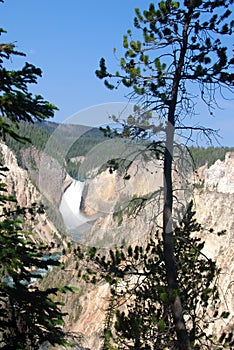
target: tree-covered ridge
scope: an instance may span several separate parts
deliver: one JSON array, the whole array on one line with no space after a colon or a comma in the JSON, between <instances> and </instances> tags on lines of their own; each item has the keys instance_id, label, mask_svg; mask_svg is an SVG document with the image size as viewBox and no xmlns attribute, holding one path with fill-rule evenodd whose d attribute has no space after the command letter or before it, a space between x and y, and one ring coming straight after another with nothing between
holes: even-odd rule
<instances>
[{"instance_id":1,"label":"tree-covered ridge","mask_svg":"<svg viewBox=\"0 0 234 350\"><path fill-rule=\"evenodd\" d=\"M188 148L193 158L196 169L197 168L201 166L206 164L210 166L216 162L218 160L219 160L223 161L227 152L234 152L234 147L206 147L208 148L202 147L196 147L192 146Z\"/></svg>"},{"instance_id":2,"label":"tree-covered ridge","mask_svg":"<svg viewBox=\"0 0 234 350\"><path fill-rule=\"evenodd\" d=\"M97 128L91 128L86 131L86 128L81 125L59 124L45 121L40 123L29 123L21 122L16 130L19 135L23 137L25 134L31 140L20 143L8 135L6 135L5 140L8 146L12 149L16 156L20 166L25 167L24 161L22 156L24 151L29 148L32 147L39 151L44 151L57 160L60 164L64 166L69 174L75 178L77 175L79 163L78 165L74 158L86 155L91 149L104 140L104 134ZM47 148L48 140L50 143L53 137L53 147ZM64 155L64 148L68 147L67 153Z\"/></svg>"},{"instance_id":3,"label":"tree-covered ridge","mask_svg":"<svg viewBox=\"0 0 234 350\"><path fill-rule=\"evenodd\" d=\"M17 158L18 164L23 167L22 158L22 152L27 148L33 146L37 148L39 150L43 150L49 137L50 137L50 132L38 126L38 124L24 123L21 122L16 130L17 132L20 136L27 135L27 136L29 140L21 143L14 139L8 135L5 136L5 141L12 151L13 151Z\"/></svg>"},{"instance_id":4,"label":"tree-covered ridge","mask_svg":"<svg viewBox=\"0 0 234 350\"><path fill-rule=\"evenodd\" d=\"M59 141L52 154L66 169L70 176L76 178L79 170L79 157L84 157L96 146L100 143L105 141L106 138L103 132L97 128L91 128L80 136L75 137L81 130L82 126L66 124L61 124L45 121L40 123L29 123L21 122L17 131L20 136L26 135L30 140L30 142L19 143L13 138L6 135L6 142L16 155L19 165L23 167L25 166L22 157L24 150L33 146L40 151L47 151L46 146L49 139L58 127L59 129ZM206 164L209 166L215 163L218 159L223 161L227 152L234 152L234 147L198 147L190 146L189 150L194 161L195 169ZM65 156L63 154L63 150L64 144L72 144Z\"/></svg>"}]
</instances>

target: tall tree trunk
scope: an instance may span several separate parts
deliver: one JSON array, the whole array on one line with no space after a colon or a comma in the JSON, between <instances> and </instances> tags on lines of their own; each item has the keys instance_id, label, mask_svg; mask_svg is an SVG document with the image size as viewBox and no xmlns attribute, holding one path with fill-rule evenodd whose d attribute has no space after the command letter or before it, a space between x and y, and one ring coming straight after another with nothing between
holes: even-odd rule
<instances>
[{"instance_id":1,"label":"tall tree trunk","mask_svg":"<svg viewBox=\"0 0 234 350\"><path fill-rule=\"evenodd\" d=\"M168 293L177 336L178 344L180 350L192 350L183 314L183 308L179 292L177 274L177 268L174 253L174 247L173 224L172 220L173 212L173 195L172 172L173 150L175 127L175 117L178 95L178 91L181 79L181 75L188 45L188 31L189 25L193 11L193 6L191 6L187 15L187 20L185 21L183 33L183 40L179 59L176 68L173 84L169 108L166 132L166 140L164 158L164 196L163 219L163 239L164 257L166 270Z\"/></svg>"},{"instance_id":2,"label":"tall tree trunk","mask_svg":"<svg viewBox=\"0 0 234 350\"><path fill-rule=\"evenodd\" d=\"M172 212L173 200L172 177L173 144L174 138L174 126L169 123L167 127L166 145L164 163L164 197L163 220L163 234L164 254L169 298L177 336L179 348L181 350L191 350L190 342L183 315L183 308L179 294L177 275L177 269L174 254L174 238L172 228Z\"/></svg>"}]
</instances>

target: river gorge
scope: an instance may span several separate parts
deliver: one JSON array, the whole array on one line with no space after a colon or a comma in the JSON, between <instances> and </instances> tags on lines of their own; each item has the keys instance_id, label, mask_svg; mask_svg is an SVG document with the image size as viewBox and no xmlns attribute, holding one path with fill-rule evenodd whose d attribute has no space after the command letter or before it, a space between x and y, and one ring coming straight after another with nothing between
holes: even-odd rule
<instances>
[{"instance_id":1,"label":"river gorge","mask_svg":"<svg viewBox=\"0 0 234 350\"><path fill-rule=\"evenodd\" d=\"M130 170L131 178L128 182L107 170L90 179L83 181L73 180L61 169L57 165L55 181L50 182L54 174L42 177L43 181L34 180L36 187L29 177L29 172L19 166L14 154L6 145L2 145L2 151L6 165L10 171L9 175L6 179L9 192L16 195L20 205L30 205L30 203L43 201L42 194L55 203L62 216L64 223L67 228L66 239L56 227L55 223L48 219L48 215L38 216L33 229L39 241L50 242L55 239L65 244L70 232L74 241L83 242L91 246L95 245L102 248L119 245L126 241L135 244L144 242L151 231L156 217L160 214L157 210L158 202L153 202L145 208L136 216L123 215L122 219L118 214L119 208L115 203L120 203L126 207L127 201L133 197L142 197L158 189L162 180L162 175L158 166L157 173L135 171L139 168L136 164ZM225 321L219 320L215 323L213 331L217 333L234 323L234 291L233 287L234 273L234 262L233 258L234 244L234 221L233 217L234 197L234 157L232 153L228 153L224 161L218 161L210 167L204 166L198 169L195 177L195 187L192 196L195 206L197 220L206 228L200 234L201 238L205 240L204 254L216 261L221 270L219 285L222 286L221 295L220 310L225 309L228 304L230 314ZM75 261L71 253L66 258L66 271L58 273L53 272L47 279L51 286L59 281L77 286L82 290L71 295L64 296L64 310L68 312L66 320L66 329L81 334L85 340L84 345L90 349L100 349L101 336L105 320L105 310L108 304L109 290L108 285L104 283L97 286L91 286L85 287L77 278L75 272ZM49 167L54 168L55 161L46 157L47 171ZM217 231L227 230L225 236L218 236ZM210 231L211 227L215 231Z\"/></svg>"}]
</instances>

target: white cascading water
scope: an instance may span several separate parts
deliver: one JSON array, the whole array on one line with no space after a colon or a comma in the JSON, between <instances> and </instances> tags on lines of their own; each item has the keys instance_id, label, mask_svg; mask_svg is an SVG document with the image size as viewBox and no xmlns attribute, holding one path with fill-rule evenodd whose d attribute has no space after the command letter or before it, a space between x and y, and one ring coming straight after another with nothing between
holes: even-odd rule
<instances>
[{"instance_id":1,"label":"white cascading water","mask_svg":"<svg viewBox=\"0 0 234 350\"><path fill-rule=\"evenodd\" d=\"M72 184L67 188L62 197L59 209L62 216L65 225L72 234L78 234L77 229L89 221L88 220L80 211L80 207L82 198L82 194L85 183L81 181L75 180L73 180Z\"/></svg>"}]
</instances>

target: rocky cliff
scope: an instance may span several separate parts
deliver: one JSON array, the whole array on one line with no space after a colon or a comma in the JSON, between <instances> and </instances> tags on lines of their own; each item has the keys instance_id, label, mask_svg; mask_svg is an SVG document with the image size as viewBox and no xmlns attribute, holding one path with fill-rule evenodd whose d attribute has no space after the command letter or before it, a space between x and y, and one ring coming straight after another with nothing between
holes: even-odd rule
<instances>
[{"instance_id":1,"label":"rocky cliff","mask_svg":"<svg viewBox=\"0 0 234 350\"><path fill-rule=\"evenodd\" d=\"M201 187L209 191L213 191L217 193L225 193L234 194L234 152L227 152L224 161L217 160L214 164L209 167L208 168L207 164L203 166L197 170L197 183L200 183Z\"/></svg>"},{"instance_id":2,"label":"rocky cliff","mask_svg":"<svg viewBox=\"0 0 234 350\"><path fill-rule=\"evenodd\" d=\"M212 332L219 335L221 331L233 326L234 318L234 258L233 254L234 248L234 219L233 215L234 199L234 153L228 153L224 162L218 161L210 167L205 166L197 170L195 178L194 191L191 197L194 200L197 220L205 227L200 236L205 241L204 254L208 257L214 259L220 269L219 279L216 281L221 295L220 310L227 310L231 313L228 318L224 320L216 320ZM133 179L128 190L124 190L126 183L106 171L89 182L86 190L83 207L87 215L101 211L105 214L95 222L88 235L87 243L105 245L120 244L127 240L133 243L139 242L144 243L148 233L152 231L159 214L157 204L159 200L153 201L138 214L119 218L112 215L115 211L115 206L121 197L122 192L142 197L150 191L154 178L154 173L147 174L147 179L140 181L141 177ZM71 325L71 329L81 332L86 337L88 346L92 349L96 349L99 341L98 337L104 324L104 316L105 312L103 308L106 304L109 296L106 285L102 285L85 294L80 300L81 313L79 318ZM227 230L224 235L219 236L217 232Z\"/></svg>"},{"instance_id":3,"label":"rocky cliff","mask_svg":"<svg viewBox=\"0 0 234 350\"><path fill-rule=\"evenodd\" d=\"M15 156L5 143L1 143L0 146L4 165L10 170L6 173L6 177L1 178L3 179L1 180L7 184L7 189L9 194L16 196L19 206L24 207L31 207L32 203L42 204L43 200L42 195L38 188L34 185L30 179L27 171L21 168L18 164ZM46 244L48 243L55 242L61 243L64 238L58 230L54 224L48 217L46 213L42 214L36 214L34 222L28 222L26 219L26 228L34 233L34 240L42 242Z\"/></svg>"},{"instance_id":4,"label":"rocky cliff","mask_svg":"<svg viewBox=\"0 0 234 350\"><path fill-rule=\"evenodd\" d=\"M67 187L71 184L72 180L62 165L58 161L48 154L33 147L28 147L28 148L21 150L22 163L24 164L24 167L27 171L30 178L39 189L42 194L52 203L58 207L63 193Z\"/></svg>"},{"instance_id":5,"label":"rocky cliff","mask_svg":"<svg viewBox=\"0 0 234 350\"><path fill-rule=\"evenodd\" d=\"M145 170L136 163L130 170L130 178L126 180L116 174L112 174L107 170L87 182L82 207L85 214L91 216L101 213L84 238L84 243L91 245L108 246L127 242L137 243L146 241L148 235L156 225L160 226L160 212L161 194L159 190L162 183L162 173L160 163L158 163L157 169L151 169L149 165ZM233 325L234 319L234 259L233 255L234 247L234 221L233 217L234 195L234 153L228 153L224 162L218 161L210 167L205 166L199 169L195 177L195 189L192 195L195 205L197 219L205 227L200 236L205 240L204 254L216 260L221 270L217 283L222 297L219 307L224 310L229 309L230 315L225 321L217 320L213 331L219 334L220 330ZM45 282L56 286L60 283L79 286L78 293L63 295L64 311L69 312L66 321L66 329L82 336L82 346L95 350L101 349L101 336L105 320L105 312L108 305L109 291L108 285L87 286L77 278L76 261L72 253L67 256L64 272L54 272ZM41 175L42 185L41 189L47 197L58 205L63 191L69 184L71 180L60 166L51 159L37 153L24 154L27 160L31 154L36 163L35 174L30 173L39 187ZM33 202L38 202L42 200L41 194L28 177L27 171L19 168L15 158L11 151L3 143L2 150L6 165L10 170L6 180L10 193L16 195L20 205L29 205ZM39 239L49 241L59 234L52 222L48 220L46 216L37 217L37 223L34 228ZM49 171L52 167L56 171L50 176L46 176L46 170L38 177L38 170L42 164ZM122 208L126 209L131 198L135 198L129 209L129 215L121 211ZM147 206L144 205L146 197L151 193L156 195L156 201L154 195ZM142 211L136 211L134 204L142 204ZM225 235L220 236L216 233L223 230L227 231ZM209 228L215 229L212 233Z\"/></svg>"},{"instance_id":6,"label":"rocky cliff","mask_svg":"<svg viewBox=\"0 0 234 350\"><path fill-rule=\"evenodd\" d=\"M205 166L198 169L198 174L201 187L194 192L194 197L197 220L206 228L201 234L201 238L205 241L204 253L209 257L215 260L220 270L219 278L217 282L221 297L221 303L218 309L223 310L228 309L230 313L229 317L225 321L217 320L215 326L217 334L221 329L225 329L228 325L232 327L234 323L234 257L233 253L234 249L234 164L234 153L228 152L223 163L219 160L209 167ZM220 236L216 233L225 230L225 234ZM211 227L214 231L210 232Z\"/></svg>"}]
</instances>

